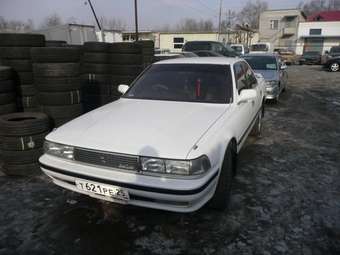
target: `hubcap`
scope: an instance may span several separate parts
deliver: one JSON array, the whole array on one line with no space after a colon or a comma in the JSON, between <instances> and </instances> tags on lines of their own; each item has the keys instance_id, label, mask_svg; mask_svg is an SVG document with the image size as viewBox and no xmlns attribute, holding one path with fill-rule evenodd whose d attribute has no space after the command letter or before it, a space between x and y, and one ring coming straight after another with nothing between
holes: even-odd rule
<instances>
[{"instance_id":1,"label":"hubcap","mask_svg":"<svg viewBox=\"0 0 340 255\"><path fill-rule=\"evenodd\" d=\"M337 63L333 63L331 66L331 70L334 71L334 72L339 70L339 64Z\"/></svg>"}]
</instances>

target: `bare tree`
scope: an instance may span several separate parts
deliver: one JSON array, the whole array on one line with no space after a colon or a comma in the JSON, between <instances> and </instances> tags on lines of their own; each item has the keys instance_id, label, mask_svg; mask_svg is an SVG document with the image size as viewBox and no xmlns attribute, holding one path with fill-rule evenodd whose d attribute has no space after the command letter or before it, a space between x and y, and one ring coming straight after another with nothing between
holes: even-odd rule
<instances>
[{"instance_id":1,"label":"bare tree","mask_svg":"<svg viewBox=\"0 0 340 255\"><path fill-rule=\"evenodd\" d=\"M30 32L34 27L33 21L30 19L25 22L21 21L13 20L7 20L4 18L0 16L0 32Z\"/></svg>"},{"instance_id":2,"label":"bare tree","mask_svg":"<svg viewBox=\"0 0 340 255\"><path fill-rule=\"evenodd\" d=\"M225 20L222 20L221 25L221 30L222 32L226 32L229 28L230 29L234 28L237 23L237 19L238 15L235 11L231 11L231 10L227 12L226 11Z\"/></svg>"},{"instance_id":3,"label":"bare tree","mask_svg":"<svg viewBox=\"0 0 340 255\"><path fill-rule=\"evenodd\" d=\"M238 22L242 25L248 24L250 26L249 27L257 29L259 26L259 20L260 14L264 11L268 9L268 3L264 1L260 0L255 0L257 1L248 1L244 7L241 10L238 15Z\"/></svg>"},{"instance_id":4,"label":"bare tree","mask_svg":"<svg viewBox=\"0 0 340 255\"><path fill-rule=\"evenodd\" d=\"M58 14L55 13L50 15L46 17L45 17L41 25L41 28L47 28L55 26L62 25L63 23L62 19L61 18Z\"/></svg>"},{"instance_id":5,"label":"bare tree","mask_svg":"<svg viewBox=\"0 0 340 255\"><path fill-rule=\"evenodd\" d=\"M300 2L299 6L298 6L307 16L321 11L332 10L339 10L340 8L340 0L312 0L308 1Z\"/></svg>"},{"instance_id":6,"label":"bare tree","mask_svg":"<svg viewBox=\"0 0 340 255\"><path fill-rule=\"evenodd\" d=\"M176 27L176 31L187 32L185 31L194 32L210 32L214 30L214 25L212 21L210 20L196 20L191 18L187 18L183 20L182 20L178 23Z\"/></svg>"},{"instance_id":7,"label":"bare tree","mask_svg":"<svg viewBox=\"0 0 340 255\"><path fill-rule=\"evenodd\" d=\"M125 30L127 25L126 26L126 22L118 18L112 18L108 19L108 18L102 16L99 21L103 29L114 30Z\"/></svg>"}]
</instances>

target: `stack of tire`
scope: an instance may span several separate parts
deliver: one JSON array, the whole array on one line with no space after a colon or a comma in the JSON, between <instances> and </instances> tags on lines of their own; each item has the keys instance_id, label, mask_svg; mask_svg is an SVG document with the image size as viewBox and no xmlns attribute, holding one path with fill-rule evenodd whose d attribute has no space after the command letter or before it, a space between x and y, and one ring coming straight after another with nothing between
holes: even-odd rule
<instances>
[{"instance_id":1,"label":"stack of tire","mask_svg":"<svg viewBox=\"0 0 340 255\"><path fill-rule=\"evenodd\" d=\"M35 83L38 93L38 100L43 110L51 119L53 125L57 127L81 115L83 112L81 101L80 82L80 61L81 51L79 48L69 47L42 47L40 48L32 48L31 53L32 57Z\"/></svg>"},{"instance_id":2,"label":"stack of tire","mask_svg":"<svg viewBox=\"0 0 340 255\"><path fill-rule=\"evenodd\" d=\"M17 111L16 100L15 83L13 79L13 73L11 68L10 67L0 66L0 115L11 113Z\"/></svg>"},{"instance_id":3,"label":"stack of tire","mask_svg":"<svg viewBox=\"0 0 340 255\"><path fill-rule=\"evenodd\" d=\"M143 63L143 67L145 68L150 65L154 62L154 42L151 40L140 40L142 41L137 41L136 43L141 45L142 47Z\"/></svg>"},{"instance_id":4,"label":"stack of tire","mask_svg":"<svg viewBox=\"0 0 340 255\"><path fill-rule=\"evenodd\" d=\"M1 147L3 163L2 169L5 174L10 175L23 175L25 176L35 174L39 172L38 159L43 154L43 145L44 139L49 130L49 123L48 116L42 113L26 112L22 113L14 113L0 116L0 134L2 142Z\"/></svg>"},{"instance_id":5,"label":"stack of tire","mask_svg":"<svg viewBox=\"0 0 340 255\"><path fill-rule=\"evenodd\" d=\"M103 42L86 42L83 46L82 71L82 82L83 102L86 113L87 112L99 107L112 101L112 83L111 79L109 59L108 50L110 44Z\"/></svg>"},{"instance_id":6,"label":"stack of tire","mask_svg":"<svg viewBox=\"0 0 340 255\"><path fill-rule=\"evenodd\" d=\"M47 47L63 47L67 46L67 42L66 41L56 40L46 40L45 45Z\"/></svg>"},{"instance_id":7,"label":"stack of tire","mask_svg":"<svg viewBox=\"0 0 340 255\"><path fill-rule=\"evenodd\" d=\"M124 42L122 43L114 43L110 45L109 52L110 53L109 57L111 66L112 84L113 88L111 89L114 91L113 98L115 100L117 99L122 95L117 91L118 85L123 84L129 85L143 70L143 61L142 48L141 44Z\"/></svg>"},{"instance_id":8,"label":"stack of tire","mask_svg":"<svg viewBox=\"0 0 340 255\"><path fill-rule=\"evenodd\" d=\"M31 47L43 47L45 44L45 40L44 35L36 34L22 34L0 33L0 54L1 64L12 67L15 74L15 78L17 85L17 99L18 109L21 111L40 111L40 110L36 96L36 91L34 86L34 82L32 69L32 65L30 51Z\"/></svg>"}]
</instances>

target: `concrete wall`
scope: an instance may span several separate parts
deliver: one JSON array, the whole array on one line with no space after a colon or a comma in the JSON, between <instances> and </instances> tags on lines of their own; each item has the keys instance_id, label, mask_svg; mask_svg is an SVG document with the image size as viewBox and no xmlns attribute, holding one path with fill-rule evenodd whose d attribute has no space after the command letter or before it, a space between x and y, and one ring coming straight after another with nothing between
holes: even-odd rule
<instances>
[{"instance_id":1,"label":"concrete wall","mask_svg":"<svg viewBox=\"0 0 340 255\"><path fill-rule=\"evenodd\" d=\"M299 24L298 35L298 43L296 51L297 54L302 54L304 49L306 39L304 38L323 38L323 42L322 53L325 53L325 51L329 51L332 46L339 46L340 44L340 21L320 22L316 22L312 21L314 22L303 22ZM317 35L311 36L310 33L310 29L321 29L321 35Z\"/></svg>"},{"instance_id":2,"label":"concrete wall","mask_svg":"<svg viewBox=\"0 0 340 255\"><path fill-rule=\"evenodd\" d=\"M122 34L121 32L111 31L104 31L103 34L104 34L105 42L113 43L114 42L122 42ZM102 32L98 31L99 32L96 32L97 37L99 42L102 42Z\"/></svg>"}]
</instances>

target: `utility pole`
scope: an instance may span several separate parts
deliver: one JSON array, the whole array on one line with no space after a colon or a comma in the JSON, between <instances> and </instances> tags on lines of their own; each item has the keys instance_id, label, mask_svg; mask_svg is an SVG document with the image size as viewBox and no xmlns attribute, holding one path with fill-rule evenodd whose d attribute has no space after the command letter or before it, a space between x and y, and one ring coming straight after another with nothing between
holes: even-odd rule
<instances>
[{"instance_id":1,"label":"utility pole","mask_svg":"<svg viewBox=\"0 0 340 255\"><path fill-rule=\"evenodd\" d=\"M231 10L229 9L227 13L227 43L231 42L230 41L230 37L231 23Z\"/></svg>"},{"instance_id":2,"label":"utility pole","mask_svg":"<svg viewBox=\"0 0 340 255\"><path fill-rule=\"evenodd\" d=\"M224 0L220 0L219 15L219 19L218 23L219 21L218 28L218 40L220 40L221 28L221 23L222 9L222 1Z\"/></svg>"},{"instance_id":3,"label":"utility pole","mask_svg":"<svg viewBox=\"0 0 340 255\"><path fill-rule=\"evenodd\" d=\"M137 41L139 40L138 27L138 12L137 7L138 9L137 4L137 0L134 0L135 17L135 40Z\"/></svg>"},{"instance_id":4,"label":"utility pole","mask_svg":"<svg viewBox=\"0 0 340 255\"><path fill-rule=\"evenodd\" d=\"M102 30L102 28L96 14L92 4L91 1L92 0L87 0L89 4L91 9L96 21L98 27L101 33L103 43L104 41L105 43L105 38L104 34ZM85 3L86 5L86 2Z\"/></svg>"}]
</instances>

